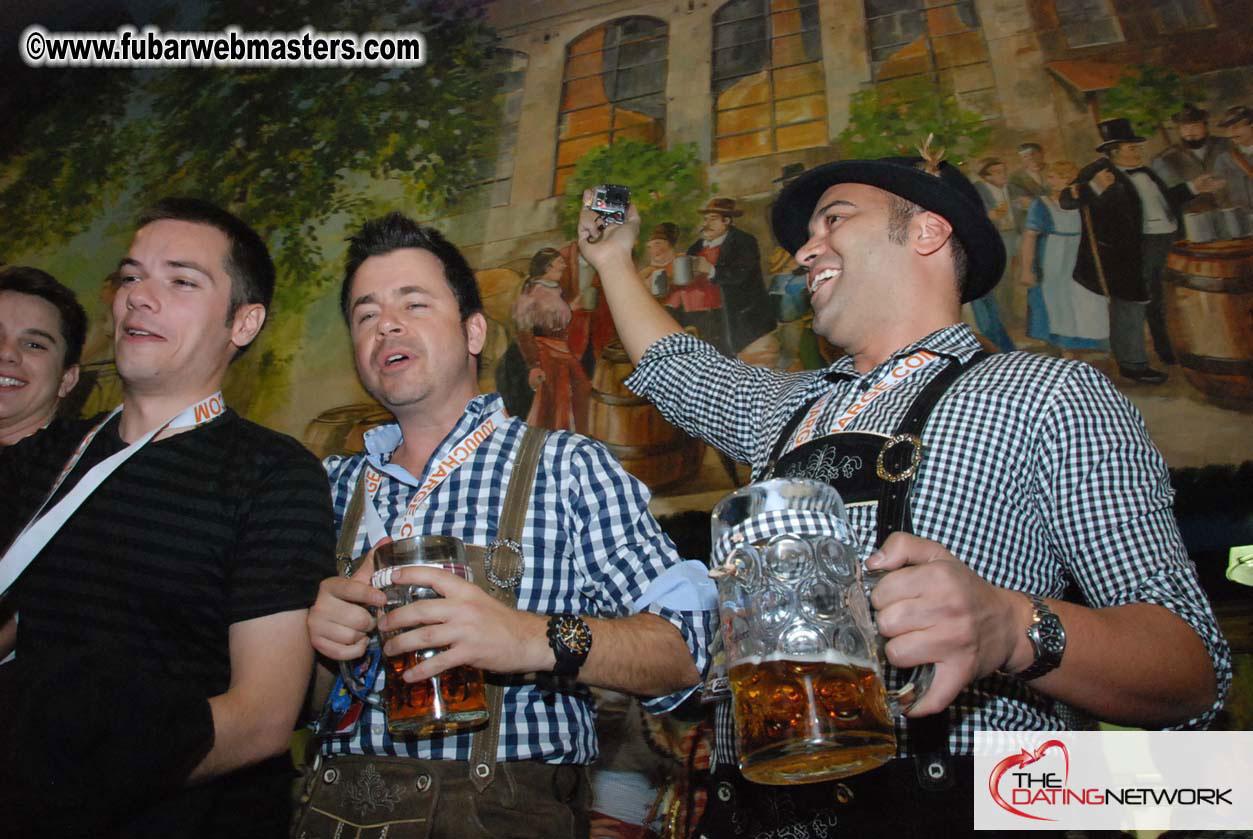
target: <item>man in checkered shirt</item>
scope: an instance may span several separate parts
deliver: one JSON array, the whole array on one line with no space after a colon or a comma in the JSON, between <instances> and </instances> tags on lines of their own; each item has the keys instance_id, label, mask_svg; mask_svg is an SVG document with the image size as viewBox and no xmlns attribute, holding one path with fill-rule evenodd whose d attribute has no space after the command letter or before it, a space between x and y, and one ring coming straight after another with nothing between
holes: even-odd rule
<instances>
[{"instance_id":1,"label":"man in checkered shirt","mask_svg":"<svg viewBox=\"0 0 1253 839\"><path fill-rule=\"evenodd\" d=\"M391 610L377 622L378 630L400 631L383 646L386 656L439 648L405 675L414 683L456 666L470 664L506 681L497 748L482 764L472 759L472 733L393 738L381 709L362 704L340 688L332 695L321 727L323 755L294 835L325 838L367 823L393 837L587 836L588 787L585 767L597 757L590 685L650 697L643 704L653 713L671 710L690 692L705 670L714 599L701 562L683 563L647 509L648 493L600 444L574 433L549 432L542 449L520 540L523 563L514 609L445 570L397 567L391 583L430 586L443 596ZM326 459L339 527L361 473L373 469L355 553L410 533L455 536L468 545L486 546L496 539L504 498L526 425L505 415L499 395L478 393L477 361L487 330L475 277L461 254L436 231L396 213L366 224L351 243L340 301L350 331L357 371L364 386L398 421L366 433L366 454ZM313 646L331 661L357 660L365 654L384 594L371 586L368 561L353 576L325 579L307 622ZM561 633L569 631L591 647L573 648ZM377 693L384 681L382 672L365 680ZM534 673L566 677L535 680Z\"/></svg>"},{"instance_id":2,"label":"man in checkered shirt","mask_svg":"<svg viewBox=\"0 0 1253 839\"><path fill-rule=\"evenodd\" d=\"M761 791L751 814L757 835L820 835L833 822L904 835L924 824L932 836L971 829L971 756L975 731L1072 729L1087 717L1146 727L1203 727L1216 714L1231 680L1230 655L1173 521L1168 471L1136 411L1100 372L1082 363L1019 352L989 356L967 367L936 403L920 433L922 457L906 507L912 532L893 532L866 561L866 567L889 572L871 595L887 646L889 684L900 683L900 668L935 663L933 687L897 726L898 758L909 756L917 719L941 731L937 765L899 759L841 784L840 801L879 802L865 819L828 793L829 809L806 809L805 788L785 802ZM955 167L931 157L836 162L815 168L785 187L770 211L775 236L808 272L815 331L848 353L823 370L791 374L759 369L728 359L681 330L635 278L630 256L639 221L633 207L624 226L605 226L586 208L580 219L580 250L598 271L626 351L638 365L627 386L654 401L668 420L745 463L760 480L811 437L831 446L801 466L818 468L838 450L843 432L892 434L925 385L951 366L971 364L982 348L959 314L962 303L986 294L1001 275L1005 252L970 183ZM876 503L849 508L854 529L868 546L876 541ZM1065 632L1060 645L1040 638L1042 626ZM901 375L917 359L934 361Z\"/></svg>"}]
</instances>

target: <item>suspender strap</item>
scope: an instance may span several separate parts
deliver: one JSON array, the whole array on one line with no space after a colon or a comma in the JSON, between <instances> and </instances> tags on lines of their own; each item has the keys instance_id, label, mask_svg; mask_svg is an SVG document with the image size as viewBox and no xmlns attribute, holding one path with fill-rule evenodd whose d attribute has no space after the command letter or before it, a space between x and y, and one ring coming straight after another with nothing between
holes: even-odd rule
<instances>
[{"instance_id":1,"label":"suspender strap","mask_svg":"<svg viewBox=\"0 0 1253 839\"><path fill-rule=\"evenodd\" d=\"M514 464L499 521L496 538L486 550L476 546L467 546L467 556L474 571L476 582L490 595L510 608L516 608L518 583L522 577L523 565L520 541L532 491L539 459L548 433L543 429L527 426ZM487 726L472 735L469 764L471 782L480 794L493 781L496 773L496 755L502 718L503 695L506 686L489 676L486 685L486 701L490 716Z\"/></svg>"},{"instance_id":2,"label":"suspender strap","mask_svg":"<svg viewBox=\"0 0 1253 839\"><path fill-rule=\"evenodd\" d=\"M913 533L913 526L909 511L909 497L915 480L922 447L921 432L938 401L958 378L989 355L986 351L979 350L963 363L954 359L927 384L914 400L898 427L893 440L900 441L895 445L886 446L880 459L885 468L880 471L880 478L886 473L889 477L883 480L876 522L876 545L881 545L891 533L899 531ZM917 782L923 790L940 791L952 788L955 782L955 773L949 743L950 720L947 710L930 717L907 719L909 748L914 760ZM897 475L902 476L895 481L890 478ZM906 450L906 442L912 450Z\"/></svg>"},{"instance_id":3,"label":"suspender strap","mask_svg":"<svg viewBox=\"0 0 1253 839\"><path fill-rule=\"evenodd\" d=\"M353 569L355 544L365 503L365 475L369 468L366 464L360 473L341 524L335 551L337 571L340 575L350 575Z\"/></svg>"},{"instance_id":4,"label":"suspender strap","mask_svg":"<svg viewBox=\"0 0 1253 839\"><path fill-rule=\"evenodd\" d=\"M877 512L875 546L881 545L891 533L898 531L913 533L909 509L909 499L921 459L923 443L920 435L933 409L943 395L958 378L990 355L981 349L964 362L954 359L921 390L910 406L897 428L894 436L884 448L880 456L878 474L883 481Z\"/></svg>"},{"instance_id":5,"label":"suspender strap","mask_svg":"<svg viewBox=\"0 0 1253 839\"><path fill-rule=\"evenodd\" d=\"M921 432L939 400L958 378L988 356L988 352L979 350L963 363L954 358L922 388L909 407L892 437L881 450L876 468L881 487L877 509L875 545L879 546L893 532L913 532L909 500L922 454ZM909 747L914 759L918 784L925 790L945 790L954 785L953 761L948 747L949 719L946 711L929 717L907 720ZM776 464L792 434L811 408L824 394L820 394L798 409L781 431L771 452L766 474L772 475ZM730 738L721 735L734 729L729 724L717 726L718 746L730 748Z\"/></svg>"}]
</instances>

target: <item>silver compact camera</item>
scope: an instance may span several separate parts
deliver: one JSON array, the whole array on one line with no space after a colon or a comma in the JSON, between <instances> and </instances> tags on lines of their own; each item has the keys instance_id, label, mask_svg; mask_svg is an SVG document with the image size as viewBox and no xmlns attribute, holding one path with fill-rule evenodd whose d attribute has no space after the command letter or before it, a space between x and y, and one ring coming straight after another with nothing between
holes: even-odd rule
<instances>
[{"instance_id":1,"label":"silver compact camera","mask_svg":"<svg viewBox=\"0 0 1253 839\"><path fill-rule=\"evenodd\" d=\"M621 224L625 222L627 210L630 200L630 192L627 187L616 185L605 184L595 188L589 208L601 216L602 224L612 223Z\"/></svg>"}]
</instances>

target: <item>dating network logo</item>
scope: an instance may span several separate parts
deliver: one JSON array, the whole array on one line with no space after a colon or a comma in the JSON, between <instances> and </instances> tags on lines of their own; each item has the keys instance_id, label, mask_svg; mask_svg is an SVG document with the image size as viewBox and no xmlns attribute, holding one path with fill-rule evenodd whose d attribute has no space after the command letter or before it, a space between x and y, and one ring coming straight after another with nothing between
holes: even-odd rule
<instances>
[{"instance_id":1,"label":"dating network logo","mask_svg":"<svg viewBox=\"0 0 1253 839\"><path fill-rule=\"evenodd\" d=\"M1058 821L1042 812L1060 816L1064 811L1052 809L1058 807L1156 806L1211 807L1232 806L1232 788L1210 788L1187 786L1142 787L1080 786L1072 788L1070 784L1071 762L1068 747L1060 738L1043 741L1032 750L1025 748L1000 760L990 772L988 782L991 798L1002 809L1021 818L1044 821ZM1035 812L1025 811L1028 806Z\"/></svg>"}]
</instances>

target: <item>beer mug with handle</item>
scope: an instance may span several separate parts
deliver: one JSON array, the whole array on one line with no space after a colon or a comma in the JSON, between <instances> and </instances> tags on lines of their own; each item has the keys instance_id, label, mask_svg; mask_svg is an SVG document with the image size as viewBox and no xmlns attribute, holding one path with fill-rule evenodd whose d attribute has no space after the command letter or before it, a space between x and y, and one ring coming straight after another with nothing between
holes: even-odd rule
<instances>
[{"instance_id":1,"label":"beer mug with handle","mask_svg":"<svg viewBox=\"0 0 1253 839\"><path fill-rule=\"evenodd\" d=\"M484 676L480 669L466 665L459 666L422 681L411 683L404 682L403 673L425 659L438 654L439 650L431 649L384 657L383 668L385 675L384 702L377 701L370 693L370 687L356 680L349 662L339 662L343 683L355 696L386 711L388 728L392 734L431 736L477 727L488 720ZM464 544L451 536L427 535L381 544L374 552L372 585L385 593L387 600L384 611L388 612L417 600L441 597L434 589L423 586L395 584L391 580L393 569L404 566L424 566L440 568L473 582L471 568L466 562ZM380 643L404 630L381 633Z\"/></svg>"},{"instance_id":2,"label":"beer mug with handle","mask_svg":"<svg viewBox=\"0 0 1253 839\"><path fill-rule=\"evenodd\" d=\"M872 769L895 756L894 718L908 710L924 693L935 673L931 664L908 672L905 685L890 691L884 686L885 642L876 629L869 602L869 587L878 575L864 574L861 567L865 553L852 533L839 493L827 484L807 479L773 479L744 487L719 501L712 513L714 574L718 580L721 630L732 693L740 769L748 780L766 784L799 784L839 778Z\"/></svg>"}]
</instances>

